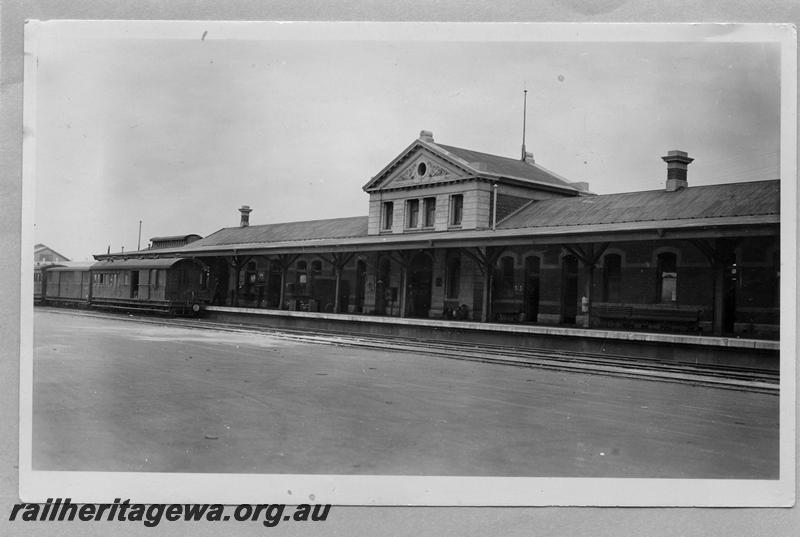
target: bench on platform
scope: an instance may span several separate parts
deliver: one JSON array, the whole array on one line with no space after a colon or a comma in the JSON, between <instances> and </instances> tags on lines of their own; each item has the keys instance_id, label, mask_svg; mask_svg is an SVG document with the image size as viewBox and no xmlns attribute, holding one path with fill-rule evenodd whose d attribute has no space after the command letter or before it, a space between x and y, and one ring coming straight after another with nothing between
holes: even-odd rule
<instances>
[{"instance_id":1,"label":"bench on platform","mask_svg":"<svg viewBox=\"0 0 800 537\"><path fill-rule=\"evenodd\" d=\"M690 331L699 331L699 326L702 310L694 308L681 309L677 308L657 308L632 305L599 305L592 308L592 316L598 319L603 319L619 323L622 327L631 328L648 328L654 325L661 325L678 326Z\"/></svg>"},{"instance_id":2,"label":"bench on platform","mask_svg":"<svg viewBox=\"0 0 800 537\"><path fill-rule=\"evenodd\" d=\"M521 310L520 304L514 303L496 303L492 309L492 317L495 322L506 323L511 323L520 322L524 319L524 314Z\"/></svg>"}]
</instances>

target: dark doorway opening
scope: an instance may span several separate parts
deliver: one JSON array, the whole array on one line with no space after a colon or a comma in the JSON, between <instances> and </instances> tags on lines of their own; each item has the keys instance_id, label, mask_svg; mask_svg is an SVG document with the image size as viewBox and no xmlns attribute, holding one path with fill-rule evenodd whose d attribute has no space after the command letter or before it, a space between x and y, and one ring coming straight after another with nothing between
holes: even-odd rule
<instances>
[{"instance_id":1,"label":"dark doorway opening","mask_svg":"<svg viewBox=\"0 0 800 537\"><path fill-rule=\"evenodd\" d=\"M362 260L358 260L356 264L356 292L354 309L356 313L364 313L364 305L366 290L366 263Z\"/></svg>"},{"instance_id":2,"label":"dark doorway opening","mask_svg":"<svg viewBox=\"0 0 800 537\"><path fill-rule=\"evenodd\" d=\"M723 294L722 329L724 333L732 334L735 330L736 314L736 294L738 283L739 273L739 269L736 263L725 266L725 270L722 290Z\"/></svg>"},{"instance_id":3,"label":"dark doorway opening","mask_svg":"<svg viewBox=\"0 0 800 537\"><path fill-rule=\"evenodd\" d=\"M571 255L566 255L562 261L562 323L567 324L575 324L578 308L577 302L578 298L578 261L576 257Z\"/></svg>"},{"instance_id":4,"label":"dark doorway opening","mask_svg":"<svg viewBox=\"0 0 800 537\"><path fill-rule=\"evenodd\" d=\"M412 260L409 266L408 289L408 295L410 299L408 313L414 317L428 317L431 306L432 283L433 277L433 263L431 257L424 253L418 253Z\"/></svg>"},{"instance_id":5,"label":"dark doorway opening","mask_svg":"<svg viewBox=\"0 0 800 537\"><path fill-rule=\"evenodd\" d=\"M139 270L135 270L131 272L130 298L134 299L138 298L139 280Z\"/></svg>"},{"instance_id":6,"label":"dark doorway opening","mask_svg":"<svg viewBox=\"0 0 800 537\"><path fill-rule=\"evenodd\" d=\"M382 258L379 263L378 277L376 283L376 289L375 314L384 315L387 313L387 307L391 300L390 278L391 274L391 264L389 258Z\"/></svg>"},{"instance_id":7,"label":"dark doorway opening","mask_svg":"<svg viewBox=\"0 0 800 537\"><path fill-rule=\"evenodd\" d=\"M539 310L540 292L540 258L536 256L530 256L525 259L525 319L529 322L537 322Z\"/></svg>"}]
</instances>

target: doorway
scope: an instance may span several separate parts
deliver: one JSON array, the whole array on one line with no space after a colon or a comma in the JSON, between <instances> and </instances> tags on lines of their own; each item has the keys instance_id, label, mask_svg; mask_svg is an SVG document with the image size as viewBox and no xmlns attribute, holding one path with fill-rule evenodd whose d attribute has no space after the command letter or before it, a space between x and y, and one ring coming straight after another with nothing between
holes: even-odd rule
<instances>
[{"instance_id":1,"label":"doorway","mask_svg":"<svg viewBox=\"0 0 800 537\"><path fill-rule=\"evenodd\" d=\"M408 284L409 310L409 314L414 317L428 317L431 306L432 285L433 273L433 263L431 257L425 253L419 252L412 260L409 266Z\"/></svg>"},{"instance_id":2,"label":"doorway","mask_svg":"<svg viewBox=\"0 0 800 537\"><path fill-rule=\"evenodd\" d=\"M539 310L540 292L540 258L537 256L530 256L525 259L525 319L529 322L537 322Z\"/></svg>"},{"instance_id":3,"label":"doorway","mask_svg":"<svg viewBox=\"0 0 800 537\"><path fill-rule=\"evenodd\" d=\"M366 290L366 263L362 260L358 260L356 264L356 292L354 309L356 313L364 313L364 305Z\"/></svg>"},{"instance_id":4,"label":"doorway","mask_svg":"<svg viewBox=\"0 0 800 537\"><path fill-rule=\"evenodd\" d=\"M130 298L134 299L138 299L139 285L139 271L134 269L131 273L130 297Z\"/></svg>"},{"instance_id":5,"label":"doorway","mask_svg":"<svg viewBox=\"0 0 800 537\"><path fill-rule=\"evenodd\" d=\"M562 323L567 324L575 324L578 308L577 302L578 300L578 261L576 257L572 255L566 255L562 261Z\"/></svg>"},{"instance_id":6,"label":"doorway","mask_svg":"<svg viewBox=\"0 0 800 537\"><path fill-rule=\"evenodd\" d=\"M391 264L389 258L382 258L379 263L376 285L375 313L379 315L386 315L387 306L391 299L390 279L391 275Z\"/></svg>"}]
</instances>

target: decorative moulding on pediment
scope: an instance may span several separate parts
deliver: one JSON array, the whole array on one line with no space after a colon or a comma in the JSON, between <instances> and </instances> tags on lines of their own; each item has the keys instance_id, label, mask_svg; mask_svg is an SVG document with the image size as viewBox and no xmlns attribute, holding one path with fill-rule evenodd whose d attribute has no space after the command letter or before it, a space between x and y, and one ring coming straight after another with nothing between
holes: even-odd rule
<instances>
[{"instance_id":1,"label":"decorative moulding on pediment","mask_svg":"<svg viewBox=\"0 0 800 537\"><path fill-rule=\"evenodd\" d=\"M469 176L468 172L453 165L432 152L420 147L413 151L382 179L377 182L370 190L382 190L413 187L454 181Z\"/></svg>"}]
</instances>

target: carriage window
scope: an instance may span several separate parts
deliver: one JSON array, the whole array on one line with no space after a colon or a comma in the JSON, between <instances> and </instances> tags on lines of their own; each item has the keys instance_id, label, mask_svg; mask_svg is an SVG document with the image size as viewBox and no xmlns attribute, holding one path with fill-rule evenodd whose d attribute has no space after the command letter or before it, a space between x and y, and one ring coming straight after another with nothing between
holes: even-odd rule
<instances>
[{"instance_id":1,"label":"carriage window","mask_svg":"<svg viewBox=\"0 0 800 537\"><path fill-rule=\"evenodd\" d=\"M462 221L463 205L463 194L458 194L451 196L450 207L450 225L456 226L457 225L461 225Z\"/></svg>"},{"instance_id":2,"label":"carriage window","mask_svg":"<svg viewBox=\"0 0 800 537\"><path fill-rule=\"evenodd\" d=\"M307 262L302 260L297 262L296 270L299 271L306 271L307 269Z\"/></svg>"},{"instance_id":3,"label":"carriage window","mask_svg":"<svg viewBox=\"0 0 800 537\"><path fill-rule=\"evenodd\" d=\"M383 202L383 209L382 230L391 230L393 221L393 202Z\"/></svg>"},{"instance_id":4,"label":"carriage window","mask_svg":"<svg viewBox=\"0 0 800 537\"><path fill-rule=\"evenodd\" d=\"M663 253L658 255L658 276L659 292L658 294L660 302L675 302L677 298L677 268L676 255L672 253Z\"/></svg>"},{"instance_id":5,"label":"carriage window","mask_svg":"<svg viewBox=\"0 0 800 537\"><path fill-rule=\"evenodd\" d=\"M460 257L454 255L448 259L446 270L446 298L458 298L460 289L460 267L461 269Z\"/></svg>"},{"instance_id":6,"label":"carriage window","mask_svg":"<svg viewBox=\"0 0 800 537\"><path fill-rule=\"evenodd\" d=\"M607 254L604 259L604 300L608 302L618 302L620 298L621 266L621 256L617 254Z\"/></svg>"},{"instance_id":7,"label":"carriage window","mask_svg":"<svg viewBox=\"0 0 800 537\"><path fill-rule=\"evenodd\" d=\"M311 265L312 269L312 271L316 273L320 273L322 270L322 262L319 260L314 260Z\"/></svg>"}]
</instances>

